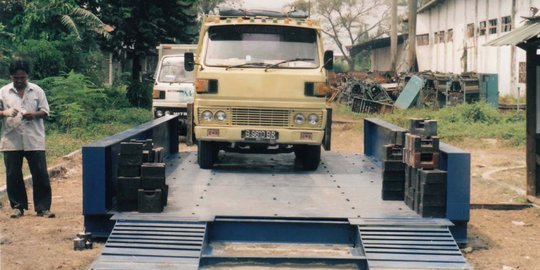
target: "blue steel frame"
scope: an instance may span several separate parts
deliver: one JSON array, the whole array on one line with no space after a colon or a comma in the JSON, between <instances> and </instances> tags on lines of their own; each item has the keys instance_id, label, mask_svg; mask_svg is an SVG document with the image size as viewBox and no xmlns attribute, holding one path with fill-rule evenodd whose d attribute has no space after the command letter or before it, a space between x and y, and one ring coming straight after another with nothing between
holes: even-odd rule
<instances>
[{"instance_id":1,"label":"blue steel frame","mask_svg":"<svg viewBox=\"0 0 540 270\"><path fill-rule=\"evenodd\" d=\"M98 237L107 237L112 230L115 222L110 220L113 203L113 198L115 195L116 175L120 143L135 139L139 140L152 139L155 147L164 147L164 156L171 154L178 153L178 133L177 135L178 116L164 116L133 128L88 145L82 147L83 161L83 210L85 230Z\"/></svg>"},{"instance_id":2,"label":"blue steel frame","mask_svg":"<svg viewBox=\"0 0 540 270\"><path fill-rule=\"evenodd\" d=\"M440 160L439 169L447 171L447 211L446 218L455 223L450 229L457 243L463 244L467 242L467 226L470 216L470 153L463 150L444 143L440 143ZM366 118L364 121L364 154L373 158L375 162L380 164L382 153L382 146L386 144L396 144L403 145L405 134L407 130L383 120L374 118Z\"/></svg>"}]
</instances>

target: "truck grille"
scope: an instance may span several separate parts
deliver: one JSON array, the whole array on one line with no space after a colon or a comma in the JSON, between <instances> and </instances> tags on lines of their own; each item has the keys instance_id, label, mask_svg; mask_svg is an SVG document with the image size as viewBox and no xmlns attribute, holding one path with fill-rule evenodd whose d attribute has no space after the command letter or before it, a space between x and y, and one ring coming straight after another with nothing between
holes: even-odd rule
<instances>
[{"instance_id":1,"label":"truck grille","mask_svg":"<svg viewBox=\"0 0 540 270\"><path fill-rule=\"evenodd\" d=\"M247 126L264 126L285 127L289 126L289 110L264 109L250 108L232 108L232 125Z\"/></svg>"}]
</instances>

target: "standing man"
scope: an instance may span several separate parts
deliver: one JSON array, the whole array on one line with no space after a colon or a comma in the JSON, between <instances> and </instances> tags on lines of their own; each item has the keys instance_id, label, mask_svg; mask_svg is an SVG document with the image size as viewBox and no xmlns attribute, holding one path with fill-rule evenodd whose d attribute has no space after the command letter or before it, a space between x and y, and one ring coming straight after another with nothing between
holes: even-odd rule
<instances>
[{"instance_id":1,"label":"standing man","mask_svg":"<svg viewBox=\"0 0 540 270\"><path fill-rule=\"evenodd\" d=\"M28 200L22 173L23 157L27 160L32 175L34 208L38 216L52 218L56 215L50 211L51 203L51 187L47 168L45 152L45 137L44 118L49 114L49 106L44 91L38 85L28 82L29 64L22 60L15 60L10 65L9 70L12 82L0 88L0 115L2 122L1 130L0 149L4 154L4 160L6 171L7 192L12 210L10 218L20 218L28 208Z\"/></svg>"}]
</instances>

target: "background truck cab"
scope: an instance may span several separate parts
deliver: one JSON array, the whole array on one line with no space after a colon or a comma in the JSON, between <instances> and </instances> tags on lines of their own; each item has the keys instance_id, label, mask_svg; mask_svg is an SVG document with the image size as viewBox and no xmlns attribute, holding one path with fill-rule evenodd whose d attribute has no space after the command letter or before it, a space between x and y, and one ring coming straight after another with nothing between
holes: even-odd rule
<instances>
[{"instance_id":1,"label":"background truck cab","mask_svg":"<svg viewBox=\"0 0 540 270\"><path fill-rule=\"evenodd\" d=\"M166 115L173 115L180 114L179 133L184 136L186 130L187 104L193 102L194 86L194 75L192 71L186 71L184 68L184 52L194 52L197 45L189 44L162 44L157 47L159 60L154 77L153 100L152 104L154 116L156 118Z\"/></svg>"}]
</instances>

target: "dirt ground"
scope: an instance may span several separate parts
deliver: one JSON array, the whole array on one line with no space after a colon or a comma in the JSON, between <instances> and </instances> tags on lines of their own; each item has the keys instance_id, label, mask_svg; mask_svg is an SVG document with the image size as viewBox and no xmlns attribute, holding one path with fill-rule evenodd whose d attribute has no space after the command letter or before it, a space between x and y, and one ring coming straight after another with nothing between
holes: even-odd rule
<instances>
[{"instance_id":1,"label":"dirt ground","mask_svg":"<svg viewBox=\"0 0 540 270\"><path fill-rule=\"evenodd\" d=\"M2 202L4 206L0 212L0 266L1 270L42 269L87 269L99 254L104 243L94 243L94 249L82 251L73 251L73 239L77 233L83 230L81 158L79 154L66 163L67 173L53 179L53 209L58 218L50 219L36 217L32 210L25 212L25 216L19 219L8 219L9 209L6 201ZM522 210L513 210L509 211L478 209L471 210L471 218L469 224L469 244L463 250L470 265L475 269L540 269L540 208L532 207ZM459 146L471 152L471 202L475 204L498 203L525 203L525 153L523 148L514 148L508 147L495 140L467 141L458 142ZM358 153L363 151L362 124L338 117L333 127L333 151Z\"/></svg>"}]
</instances>

